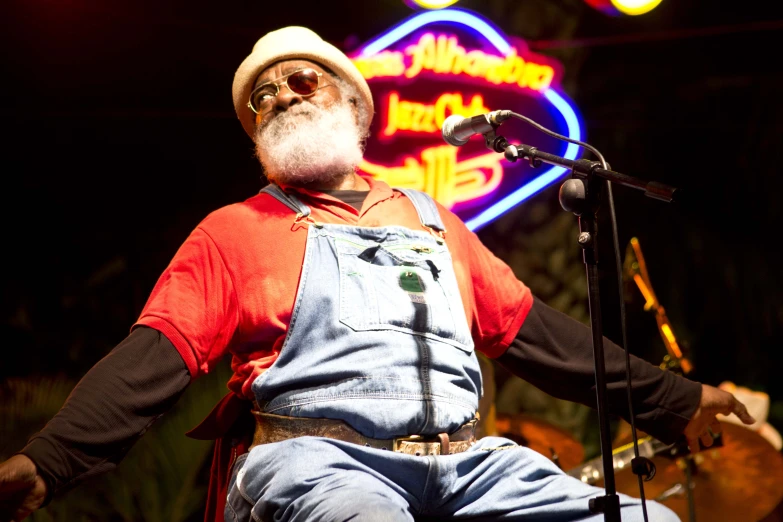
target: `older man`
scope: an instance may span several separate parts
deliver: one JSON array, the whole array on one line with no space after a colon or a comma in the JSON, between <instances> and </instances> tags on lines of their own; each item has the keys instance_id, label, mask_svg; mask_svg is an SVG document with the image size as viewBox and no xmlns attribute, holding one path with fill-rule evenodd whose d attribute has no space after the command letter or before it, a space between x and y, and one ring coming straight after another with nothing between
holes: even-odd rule
<instances>
[{"instance_id":1,"label":"older man","mask_svg":"<svg viewBox=\"0 0 783 522\"><path fill-rule=\"evenodd\" d=\"M175 402L190 381L209 371L227 352L232 355L231 393L216 414L235 440L231 462L215 461L214 473L231 481L207 515L207 519L246 520L411 520L415 517L527 520L600 520L588 510L588 499L602 492L565 475L547 458L502 438L474 439L481 380L475 349L493 357L520 376L558 397L590 404L594 402L591 341L588 329L542 304L454 215L420 192L393 190L383 183L356 175L374 108L368 85L345 55L306 28L290 27L264 35L236 73L233 91L238 118L256 145L257 155L271 184L258 195L210 214L192 233L161 277L129 337L85 376L58 415L17 455L0 465L0 504L6 510L2 520L23 518L53 495L113 466L137 437ZM743 405L728 393L695 383L633 359L634 403L641 428L669 442L684 434L692 447L713 442L707 429L720 430L714 415L735 412L746 422L752 422ZM607 340L610 409L626 414L623 352ZM254 429L236 421L236 403L254 404ZM623 520L641 520L641 511L636 500L621 495ZM651 520L677 520L670 510L650 502Z\"/></svg>"}]
</instances>

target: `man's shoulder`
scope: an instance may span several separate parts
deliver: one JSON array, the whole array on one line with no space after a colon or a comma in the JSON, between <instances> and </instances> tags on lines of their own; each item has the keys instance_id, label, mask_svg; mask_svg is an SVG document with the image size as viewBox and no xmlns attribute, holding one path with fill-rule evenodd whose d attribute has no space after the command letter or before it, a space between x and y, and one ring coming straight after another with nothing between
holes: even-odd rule
<instances>
[{"instance_id":1,"label":"man's shoulder","mask_svg":"<svg viewBox=\"0 0 783 522\"><path fill-rule=\"evenodd\" d=\"M232 237L250 233L256 233L264 230L268 231L279 226L286 226L290 228L291 214L293 212L269 195L264 193L260 193L243 201L227 205L212 212L197 226L210 235L221 237L227 236Z\"/></svg>"},{"instance_id":2,"label":"man's shoulder","mask_svg":"<svg viewBox=\"0 0 783 522\"><path fill-rule=\"evenodd\" d=\"M447 231L447 233L457 234L461 236L468 236L472 237L473 235L466 225L464 221L451 210L436 200L433 199L440 216L443 221Z\"/></svg>"}]
</instances>

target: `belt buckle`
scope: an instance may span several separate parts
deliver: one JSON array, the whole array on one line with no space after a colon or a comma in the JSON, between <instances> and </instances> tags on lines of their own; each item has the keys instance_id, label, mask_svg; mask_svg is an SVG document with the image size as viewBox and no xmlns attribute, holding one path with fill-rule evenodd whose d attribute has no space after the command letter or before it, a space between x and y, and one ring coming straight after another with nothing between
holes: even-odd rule
<instances>
[{"instance_id":1,"label":"belt buckle","mask_svg":"<svg viewBox=\"0 0 783 522\"><path fill-rule=\"evenodd\" d=\"M420 435L407 435L409 436L394 438L392 441L392 451L399 452L400 450L401 443L406 442L410 442L419 443L423 442L423 437Z\"/></svg>"},{"instance_id":2,"label":"belt buckle","mask_svg":"<svg viewBox=\"0 0 783 522\"><path fill-rule=\"evenodd\" d=\"M435 440L421 435L413 435L392 439L392 443L393 451L417 456L425 456L449 454L448 442L448 435L442 434L446 440L445 444L439 434L439 440Z\"/></svg>"}]
</instances>

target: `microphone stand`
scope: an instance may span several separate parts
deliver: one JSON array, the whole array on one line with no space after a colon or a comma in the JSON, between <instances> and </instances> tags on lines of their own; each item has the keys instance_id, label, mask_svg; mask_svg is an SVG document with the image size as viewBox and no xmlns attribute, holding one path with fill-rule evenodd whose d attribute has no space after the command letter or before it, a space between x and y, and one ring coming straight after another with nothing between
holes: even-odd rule
<instances>
[{"instance_id":1,"label":"microphone stand","mask_svg":"<svg viewBox=\"0 0 783 522\"><path fill-rule=\"evenodd\" d=\"M591 323L594 358L599 431L606 495L589 499L589 510L594 513L603 513L605 522L621 522L619 499L616 490L610 434L610 427L606 409L607 391L597 261L597 227L596 218L603 186L602 180L645 191L646 196L668 202L674 200L676 188L656 182L646 182L602 167L602 163L584 159L572 160L541 151L534 147L522 144L512 145L502 136L497 135L492 130L484 134L486 146L492 150L503 153L506 159L513 162L523 159L528 161L531 167L538 168L544 163L560 166L571 170L572 177L564 182L560 189L560 202L564 210L572 212L578 217L580 230L578 242L583 251L583 260L586 266L589 308ZM637 456L632 462L632 471L638 475L649 474L649 460Z\"/></svg>"}]
</instances>

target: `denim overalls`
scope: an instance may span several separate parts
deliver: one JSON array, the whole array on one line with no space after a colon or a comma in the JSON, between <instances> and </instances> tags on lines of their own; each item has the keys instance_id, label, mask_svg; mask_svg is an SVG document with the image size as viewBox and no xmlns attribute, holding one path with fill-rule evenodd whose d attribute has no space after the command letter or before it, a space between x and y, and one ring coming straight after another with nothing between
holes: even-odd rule
<instances>
[{"instance_id":1,"label":"denim overalls","mask_svg":"<svg viewBox=\"0 0 783 522\"><path fill-rule=\"evenodd\" d=\"M434 202L423 192L401 190L414 204L423 228L417 231L397 226L374 228L316 223L309 219L310 209L292 195L271 184L263 190L288 206L300 221L308 221L308 235L300 282L287 335L276 362L253 382L252 389L260 408L267 413L343 420L367 437L385 439L412 434L452 433L475 416L481 391L480 371L448 249L437 233L445 230ZM547 520L576 520L588 515L586 499L601 492L565 475L547 458L502 438L487 437L466 452L447 456L412 456L319 437L302 437L255 447L235 463L225 515L227 521L242 520L413 520L411 514L481 516L552 514ZM623 498L623 504L633 504L633 499Z\"/></svg>"},{"instance_id":2,"label":"denim overalls","mask_svg":"<svg viewBox=\"0 0 783 522\"><path fill-rule=\"evenodd\" d=\"M276 362L251 385L257 401L265 412L281 415L341 419L366 436L383 439L410 434L451 433L475 417L481 388L480 371L448 249L440 237L426 230L412 230L395 226L372 228L327 224L310 224L298 291L286 339ZM424 226L441 232L444 228L434 203L421 192L408 193ZM275 187L274 192L307 218L310 208Z\"/></svg>"}]
</instances>

